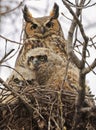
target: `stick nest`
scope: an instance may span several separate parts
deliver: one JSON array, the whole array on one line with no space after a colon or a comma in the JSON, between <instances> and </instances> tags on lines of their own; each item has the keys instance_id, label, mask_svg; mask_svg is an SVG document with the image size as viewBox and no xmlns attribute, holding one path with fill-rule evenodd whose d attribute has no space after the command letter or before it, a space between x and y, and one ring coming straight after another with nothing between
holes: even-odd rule
<instances>
[{"instance_id":1,"label":"stick nest","mask_svg":"<svg viewBox=\"0 0 96 130\"><path fill-rule=\"evenodd\" d=\"M5 88L1 87L0 90L0 130L72 130L72 129L74 122L74 116L76 109L76 107L75 102L78 95L78 92L72 92L61 90L60 91L54 90L47 86L48 87L42 86L37 86L33 87L32 85L26 85L28 86L23 86L18 92L18 94L14 89L14 93L8 90L8 88L4 87ZM96 128L96 107L94 104L93 96L92 99L90 94L90 97L86 95L82 110L78 113L80 116L79 125L76 130L95 130Z\"/></svg>"}]
</instances>

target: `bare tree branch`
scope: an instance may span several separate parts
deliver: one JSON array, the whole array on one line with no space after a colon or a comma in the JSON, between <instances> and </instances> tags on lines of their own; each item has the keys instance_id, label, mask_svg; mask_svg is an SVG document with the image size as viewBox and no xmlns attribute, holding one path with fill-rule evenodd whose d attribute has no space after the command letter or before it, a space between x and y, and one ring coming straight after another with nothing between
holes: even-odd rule
<instances>
[{"instance_id":1,"label":"bare tree branch","mask_svg":"<svg viewBox=\"0 0 96 130\"><path fill-rule=\"evenodd\" d=\"M86 74L93 70L96 66L96 58L91 65L86 68L85 67L82 71L82 74Z\"/></svg>"},{"instance_id":2,"label":"bare tree branch","mask_svg":"<svg viewBox=\"0 0 96 130\"><path fill-rule=\"evenodd\" d=\"M6 54L4 56L0 61L0 65L1 64L5 61L5 59L15 50L13 49L11 50Z\"/></svg>"},{"instance_id":3,"label":"bare tree branch","mask_svg":"<svg viewBox=\"0 0 96 130\"><path fill-rule=\"evenodd\" d=\"M96 2L95 2L91 4L91 1L93 0L89 0L86 4L81 5L83 6L77 4L75 1L76 4L75 4L68 0L66 0L70 6L78 9L83 9L91 7L95 5L96 5ZM79 0L77 0L77 1L78 1ZM83 2L83 1L82 0L82 2ZM84 2L85 4L85 1ZM89 4L90 4L90 5L89 6Z\"/></svg>"},{"instance_id":4,"label":"bare tree branch","mask_svg":"<svg viewBox=\"0 0 96 130\"><path fill-rule=\"evenodd\" d=\"M23 45L22 43L15 41L9 39L1 35L0 36L1 38L6 40L10 42L18 44Z\"/></svg>"},{"instance_id":5,"label":"bare tree branch","mask_svg":"<svg viewBox=\"0 0 96 130\"><path fill-rule=\"evenodd\" d=\"M80 119L80 114L79 116L80 108L81 108L85 98L85 74L82 74L82 69L86 68L85 67L86 59L86 52L89 38L86 36L83 26L81 22L78 18L81 13L82 9L82 8L80 9L76 8L76 13L74 13L74 12L71 8L69 4L64 0L63 1L63 2L69 11L72 15L73 16L73 20L71 24L71 26L69 30L68 37L68 42L67 46L68 44L67 49L69 50L67 50L69 55L72 59L72 60L77 66L80 70L79 80L79 84L81 88L81 90L80 90L77 98L76 103L75 113L73 121L73 126L72 130L76 130ZM74 53L73 51L72 44L73 37L74 31L76 27L76 25L78 25L81 33L84 40L84 42L82 52L82 60L80 61ZM77 5L82 7L83 5L84 7L85 0L81 0L80 3L80 4Z\"/></svg>"},{"instance_id":6,"label":"bare tree branch","mask_svg":"<svg viewBox=\"0 0 96 130\"><path fill-rule=\"evenodd\" d=\"M4 15L9 13L12 12L20 7L23 3L24 2L20 2L18 6L12 9L5 12L0 12L0 15Z\"/></svg>"},{"instance_id":7,"label":"bare tree branch","mask_svg":"<svg viewBox=\"0 0 96 130\"><path fill-rule=\"evenodd\" d=\"M73 62L75 63L78 68L81 68L82 67L82 63L78 58L73 51L72 43L74 31L77 24L78 24L79 27L82 35L85 40L87 41L88 40L87 36L86 36L84 31L83 26L79 20L78 18L81 13L81 10L83 9L78 9L76 10L76 14L75 14L68 3L64 0L62 0L65 5L69 11L72 15L73 16L73 20L69 30L68 37L67 51ZM81 6L84 4L85 0L83 1L81 0L80 5Z\"/></svg>"},{"instance_id":8,"label":"bare tree branch","mask_svg":"<svg viewBox=\"0 0 96 130\"><path fill-rule=\"evenodd\" d=\"M77 21L73 20L68 34L68 39L67 48L67 52L70 57L71 57L72 61L76 64L79 69L80 67L80 61L73 51L72 42L73 38L73 34L76 26L76 22ZM67 6L65 7L69 8L71 7L67 4L68 3L63 0L63 3Z\"/></svg>"}]
</instances>

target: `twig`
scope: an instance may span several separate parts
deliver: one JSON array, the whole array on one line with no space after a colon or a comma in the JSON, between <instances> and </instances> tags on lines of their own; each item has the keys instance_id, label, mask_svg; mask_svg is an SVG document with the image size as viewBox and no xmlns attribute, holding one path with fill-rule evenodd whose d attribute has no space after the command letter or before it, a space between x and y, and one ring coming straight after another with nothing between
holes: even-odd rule
<instances>
[{"instance_id":1,"label":"twig","mask_svg":"<svg viewBox=\"0 0 96 130\"><path fill-rule=\"evenodd\" d=\"M82 74L86 74L93 70L96 66L96 58L91 65L86 68L85 67L82 71Z\"/></svg>"},{"instance_id":2,"label":"twig","mask_svg":"<svg viewBox=\"0 0 96 130\"><path fill-rule=\"evenodd\" d=\"M88 107L82 108L81 109L80 111L84 113L87 112L91 112L95 110L96 110L96 106L92 107Z\"/></svg>"},{"instance_id":3,"label":"twig","mask_svg":"<svg viewBox=\"0 0 96 130\"><path fill-rule=\"evenodd\" d=\"M24 104L31 114L32 110L35 110L42 119L44 119L42 115L39 113L37 109L32 106L32 105L27 102L30 102L26 100L28 99L29 100L27 97L23 96L18 93L10 86L6 84L2 78L0 78L0 83L10 91L11 91L13 95L19 98Z\"/></svg>"},{"instance_id":4,"label":"twig","mask_svg":"<svg viewBox=\"0 0 96 130\"><path fill-rule=\"evenodd\" d=\"M68 54L71 58L75 65L76 64L77 67L79 68L81 68L81 63L78 57L75 55L75 53L73 52L72 41L73 41L73 34L74 34L74 31L77 24L77 21L79 21L78 18L76 17L80 15L81 11L80 9L77 9L77 11L76 11L76 15L75 14L68 3L65 0L62 0L64 4L70 12L74 17L72 22L68 34L67 52ZM81 3L82 4L82 2ZM76 15L78 15L76 16ZM77 20L76 19L77 19Z\"/></svg>"},{"instance_id":5,"label":"twig","mask_svg":"<svg viewBox=\"0 0 96 130\"><path fill-rule=\"evenodd\" d=\"M85 67L86 57L86 52L89 38L86 35L80 20L78 18L81 13L82 9L82 8L80 9L76 8L76 13L74 13L74 12L71 8L69 4L64 0L63 1L63 2L69 11L72 15L73 16L73 20L71 26L69 30L68 37L68 42L67 46L68 45L67 47L69 56L71 56L69 57L73 59L72 60L77 66L80 70L79 79L79 86L81 87L81 91L80 89L76 102L75 115L74 114L73 125L72 130L76 130L80 119L80 114L79 116L80 109L82 106L83 102L85 98L85 74L82 74L82 69L86 68ZM82 52L82 60L80 61L74 53L73 51L72 44L73 37L74 31L76 27L77 23L78 24L80 31L84 40L84 42ZM82 7L84 4L86 0L81 0L79 5L77 5Z\"/></svg>"},{"instance_id":6,"label":"twig","mask_svg":"<svg viewBox=\"0 0 96 130\"><path fill-rule=\"evenodd\" d=\"M23 2L20 2L18 6L12 9L5 12L0 12L0 15L4 15L9 13L15 10L21 6Z\"/></svg>"},{"instance_id":7,"label":"twig","mask_svg":"<svg viewBox=\"0 0 96 130\"><path fill-rule=\"evenodd\" d=\"M51 121L52 111L55 101L51 104L50 109L50 113L48 121L48 130L51 130Z\"/></svg>"},{"instance_id":8,"label":"twig","mask_svg":"<svg viewBox=\"0 0 96 130\"><path fill-rule=\"evenodd\" d=\"M89 0L86 4L81 6L77 4L76 5L68 0L66 0L70 6L76 8L76 9L85 9L85 8L88 8L96 5L96 2L92 4L90 4L91 0ZM84 2L85 3L85 2ZM89 4L90 4L90 5Z\"/></svg>"},{"instance_id":9,"label":"twig","mask_svg":"<svg viewBox=\"0 0 96 130\"><path fill-rule=\"evenodd\" d=\"M10 42L18 44L23 45L22 43L11 40L1 35L0 36L1 38L6 40Z\"/></svg>"},{"instance_id":10,"label":"twig","mask_svg":"<svg viewBox=\"0 0 96 130\"><path fill-rule=\"evenodd\" d=\"M71 21L73 20L69 18L62 12L61 14L67 19Z\"/></svg>"},{"instance_id":11,"label":"twig","mask_svg":"<svg viewBox=\"0 0 96 130\"><path fill-rule=\"evenodd\" d=\"M62 93L61 95L61 91L59 92L58 90L58 105L60 113L59 112L60 116L60 126L61 130L63 130L64 125L65 121L63 117L63 105L61 97Z\"/></svg>"},{"instance_id":12,"label":"twig","mask_svg":"<svg viewBox=\"0 0 96 130\"><path fill-rule=\"evenodd\" d=\"M4 56L0 61L0 64L2 64L7 57L15 50L13 49L11 50L6 54Z\"/></svg>"},{"instance_id":13,"label":"twig","mask_svg":"<svg viewBox=\"0 0 96 130\"><path fill-rule=\"evenodd\" d=\"M83 38L84 38L84 40L86 40L87 41L88 40L88 37L86 36L85 31L84 32L83 26L78 18L77 11L75 15L74 11L71 9L71 7L67 4L68 3L63 0L63 2L74 18L74 20L73 20L75 23L74 24L75 25L75 28L78 23L78 26L79 26ZM74 31L73 31L74 34ZM82 9L81 10L82 10ZM80 11L81 12L81 11ZM80 14L80 13L79 14ZM75 20L75 21L74 20ZM72 25L72 24L71 25Z\"/></svg>"}]
</instances>

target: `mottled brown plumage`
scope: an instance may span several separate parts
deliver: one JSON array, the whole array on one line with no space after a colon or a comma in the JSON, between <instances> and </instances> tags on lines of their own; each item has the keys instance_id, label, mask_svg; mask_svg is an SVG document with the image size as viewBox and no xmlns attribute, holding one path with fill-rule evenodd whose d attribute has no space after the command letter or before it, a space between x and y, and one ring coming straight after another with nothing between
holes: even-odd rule
<instances>
[{"instance_id":1,"label":"mottled brown plumage","mask_svg":"<svg viewBox=\"0 0 96 130\"><path fill-rule=\"evenodd\" d=\"M28 59L28 68L33 71L33 67L35 71L36 81L37 81L39 85L44 85L50 87L48 88L53 88L53 90L56 89L60 90L60 88L62 88L69 91L73 91L77 89L79 89L79 84L78 86L79 80L79 71L76 67L75 68L73 64L69 63L69 65L67 65L67 60L65 60L59 55L55 53L51 50L47 48L40 48L40 47L29 51L26 56Z\"/></svg>"},{"instance_id":2,"label":"mottled brown plumage","mask_svg":"<svg viewBox=\"0 0 96 130\"><path fill-rule=\"evenodd\" d=\"M63 32L60 24L58 20L59 12L59 6L55 3L53 8L49 16L46 16L38 18L34 18L28 9L27 6L24 7L23 14L25 20L24 35L24 44L21 50L17 59L17 60L16 64L20 64L21 63L17 63L21 61L21 59L25 53L26 53L31 49L38 47L44 47L48 48L52 50L56 53L60 54L63 58L67 57L66 50L66 40L65 40Z\"/></svg>"},{"instance_id":3,"label":"mottled brown plumage","mask_svg":"<svg viewBox=\"0 0 96 130\"><path fill-rule=\"evenodd\" d=\"M10 83L11 83L15 80L13 79L17 79L21 81L35 80L39 85L45 85L51 87L53 86L53 89L61 88L64 81L64 83L63 88L67 90L67 89L72 90L78 88L79 74L79 70L71 63L70 62L68 66L67 64L67 60L63 59L59 54L54 53L54 51L53 51L48 48L43 48L39 47L30 50L24 55L22 60L21 61L22 64L16 66L16 71L14 71L8 81Z\"/></svg>"},{"instance_id":4,"label":"mottled brown plumage","mask_svg":"<svg viewBox=\"0 0 96 130\"><path fill-rule=\"evenodd\" d=\"M64 80L64 84L63 87L67 90L74 90L72 89L78 86L79 74L79 72L77 68L71 63L69 65L67 72L66 73L67 62L66 43L61 26L58 20L59 12L59 6L55 3L53 8L49 16L45 16L40 18L34 18L26 6L24 7L23 14L25 20L24 37L24 44L20 51L16 61L15 68L15 69L7 81L9 85L10 84L11 84L14 86L23 86L22 81L26 82L27 81L35 80L36 82L36 84L42 85L46 85L55 89L61 88ZM32 57L34 54L34 57L42 55L43 53L47 55L46 56L48 59L48 61L40 63L37 67L33 65L35 64L29 60L33 60L32 59L28 57ZM12 84L16 83L16 85L14 85ZM39 58L38 61L40 60Z\"/></svg>"}]
</instances>

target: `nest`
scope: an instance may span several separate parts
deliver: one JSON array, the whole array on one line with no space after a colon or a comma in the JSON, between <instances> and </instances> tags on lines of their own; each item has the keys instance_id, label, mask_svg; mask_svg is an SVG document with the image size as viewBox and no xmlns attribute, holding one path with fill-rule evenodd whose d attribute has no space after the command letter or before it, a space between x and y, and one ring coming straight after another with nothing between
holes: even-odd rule
<instances>
[{"instance_id":1,"label":"nest","mask_svg":"<svg viewBox=\"0 0 96 130\"><path fill-rule=\"evenodd\" d=\"M41 86L27 85L22 87L18 92L18 94L11 86L9 91L7 85L4 85L5 87L3 88L1 88L0 93L1 94L0 99L0 130L72 130L73 125L74 121L75 109L75 101L78 94L79 93L73 92L75 93L71 92L62 90L54 90L49 87ZM77 130L95 130L96 128L96 109L92 107L93 108L87 111L81 111L80 110L79 115L80 115L79 124L76 129ZM86 97L87 103L86 104L86 100L83 105L84 109L85 110L88 108L89 108L89 100L87 100L88 97ZM94 102L91 99L90 97L90 102ZM11 90L12 88L12 92Z\"/></svg>"}]
</instances>

